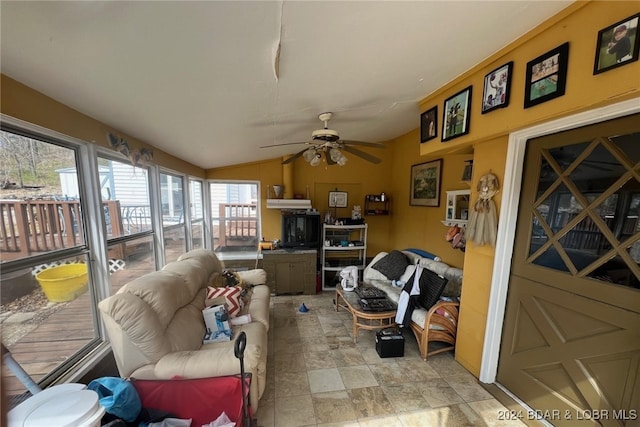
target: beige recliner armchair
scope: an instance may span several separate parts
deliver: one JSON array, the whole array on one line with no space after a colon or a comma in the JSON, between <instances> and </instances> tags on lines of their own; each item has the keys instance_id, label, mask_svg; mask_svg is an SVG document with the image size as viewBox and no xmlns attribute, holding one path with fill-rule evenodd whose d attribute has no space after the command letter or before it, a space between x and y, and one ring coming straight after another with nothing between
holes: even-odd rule
<instances>
[{"instance_id":1,"label":"beige recliner armchair","mask_svg":"<svg viewBox=\"0 0 640 427\"><path fill-rule=\"evenodd\" d=\"M265 388L267 353L267 334L269 327L269 310L270 292L264 270L258 269L238 273L248 289L245 306L240 314L250 314L253 322L233 327L234 333L232 341L203 344L205 329L202 311L205 306L206 288L223 270L223 266L213 251L200 249L182 255L177 261L167 264L162 270L144 275L124 285L116 294L101 301L99 307L113 351L120 376L144 379L202 378L240 374L240 363L234 354L234 338L243 330L247 336L247 344L244 354L245 371L252 374L251 391L251 404L255 412Z\"/></svg>"}]
</instances>

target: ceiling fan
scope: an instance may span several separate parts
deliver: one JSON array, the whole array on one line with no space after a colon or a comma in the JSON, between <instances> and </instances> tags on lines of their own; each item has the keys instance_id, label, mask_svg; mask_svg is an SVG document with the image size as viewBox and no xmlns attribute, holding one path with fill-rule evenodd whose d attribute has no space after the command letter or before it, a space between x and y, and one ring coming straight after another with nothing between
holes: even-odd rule
<instances>
[{"instance_id":1,"label":"ceiling fan","mask_svg":"<svg viewBox=\"0 0 640 427\"><path fill-rule=\"evenodd\" d=\"M346 140L340 139L338 132L328 128L328 123L334 114L330 112L325 112L318 115L319 119L324 123L323 129L313 130L310 141L268 145L260 148L266 148L278 146L304 144L310 146L298 152L292 156L284 160L282 164L290 163L302 156L311 166L316 166L321 163L323 153L328 165L337 164L343 166L347 161L347 157L341 152L344 151L353 154L375 164L381 163L380 159L353 146L363 146L375 148L386 148L384 144L380 143Z\"/></svg>"}]
</instances>

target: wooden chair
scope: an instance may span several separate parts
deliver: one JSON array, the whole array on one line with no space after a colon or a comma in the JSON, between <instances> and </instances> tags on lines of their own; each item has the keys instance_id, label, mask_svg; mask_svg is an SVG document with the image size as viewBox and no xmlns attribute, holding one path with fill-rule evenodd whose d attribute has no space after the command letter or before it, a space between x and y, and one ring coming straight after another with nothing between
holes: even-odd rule
<instances>
[{"instance_id":1,"label":"wooden chair","mask_svg":"<svg viewBox=\"0 0 640 427\"><path fill-rule=\"evenodd\" d=\"M421 357L426 361L428 356L454 350L455 348L459 310L460 303L456 301L446 301L440 300L429 309L426 316L424 324L420 325L412 321L410 326L418 342ZM429 351L429 342L439 342L449 344Z\"/></svg>"},{"instance_id":2,"label":"wooden chair","mask_svg":"<svg viewBox=\"0 0 640 427\"><path fill-rule=\"evenodd\" d=\"M428 356L448 351L454 350L456 339L459 308L459 301L441 301L440 297L448 282L448 279L428 269L424 269L420 278L420 288L419 305L428 312L422 325L412 321L410 326L418 342L421 356L426 362ZM439 342L449 344L429 351L430 342Z\"/></svg>"}]
</instances>

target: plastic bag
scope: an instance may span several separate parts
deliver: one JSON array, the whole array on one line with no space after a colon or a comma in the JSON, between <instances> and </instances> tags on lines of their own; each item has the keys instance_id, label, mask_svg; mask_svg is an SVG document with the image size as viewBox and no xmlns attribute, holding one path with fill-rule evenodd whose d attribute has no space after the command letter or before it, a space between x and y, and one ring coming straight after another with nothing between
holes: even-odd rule
<instances>
[{"instance_id":1,"label":"plastic bag","mask_svg":"<svg viewBox=\"0 0 640 427\"><path fill-rule=\"evenodd\" d=\"M116 377L104 377L93 380L89 383L87 388L98 393L100 405L104 407L107 413L129 422L135 421L139 415L142 408L140 397L130 381Z\"/></svg>"}]
</instances>

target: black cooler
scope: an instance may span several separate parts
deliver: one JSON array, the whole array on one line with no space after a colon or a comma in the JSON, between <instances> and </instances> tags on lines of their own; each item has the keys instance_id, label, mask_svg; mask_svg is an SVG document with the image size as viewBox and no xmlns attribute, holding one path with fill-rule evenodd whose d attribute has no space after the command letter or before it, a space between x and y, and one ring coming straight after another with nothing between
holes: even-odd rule
<instances>
[{"instance_id":1,"label":"black cooler","mask_svg":"<svg viewBox=\"0 0 640 427\"><path fill-rule=\"evenodd\" d=\"M404 357L404 338L400 331L393 329L384 329L376 332L376 348L377 352L381 358L396 357Z\"/></svg>"}]
</instances>

